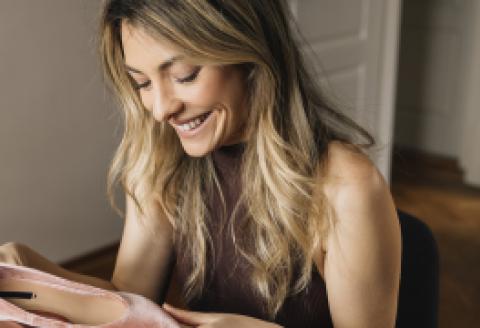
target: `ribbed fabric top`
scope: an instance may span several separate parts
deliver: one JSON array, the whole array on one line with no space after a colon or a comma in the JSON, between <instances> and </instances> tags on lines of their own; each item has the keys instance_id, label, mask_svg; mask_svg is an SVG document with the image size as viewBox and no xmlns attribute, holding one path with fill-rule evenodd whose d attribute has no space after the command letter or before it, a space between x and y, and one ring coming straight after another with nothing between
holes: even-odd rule
<instances>
[{"instance_id":1,"label":"ribbed fabric top","mask_svg":"<svg viewBox=\"0 0 480 328\"><path fill-rule=\"evenodd\" d=\"M191 310L242 314L268 321L267 316L264 312L261 300L249 284L251 273L250 265L235 249L228 225L230 216L239 198L241 190L241 179L240 170L241 158L245 147L244 143L240 143L221 147L214 151L212 155L226 203L227 216L224 218L220 197L217 190L207 204L213 218L208 224L208 228L212 236L215 252L214 257L211 253L208 257L206 288L201 296L187 304ZM286 299L274 321L285 327L333 327L331 320L327 299L325 283L316 269L312 272L312 279L307 288L300 293ZM176 265L177 275L181 282L185 280L189 271L189 264L178 258ZM234 221L236 225L241 224L244 219L245 209L241 204ZM176 248L177 254L184 254L189 250L181 250Z\"/></svg>"}]
</instances>

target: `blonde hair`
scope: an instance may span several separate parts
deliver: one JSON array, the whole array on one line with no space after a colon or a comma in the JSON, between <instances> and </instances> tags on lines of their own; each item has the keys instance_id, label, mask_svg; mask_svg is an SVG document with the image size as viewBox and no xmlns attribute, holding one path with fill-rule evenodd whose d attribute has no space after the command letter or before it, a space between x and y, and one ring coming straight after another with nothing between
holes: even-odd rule
<instances>
[{"instance_id":1,"label":"blonde hair","mask_svg":"<svg viewBox=\"0 0 480 328\"><path fill-rule=\"evenodd\" d=\"M123 109L125 127L123 137L112 162L108 179L109 197L114 208L113 188L117 182L121 183L125 192L134 199L140 212L152 200L156 200L176 231L176 243L186 250L191 271L184 287L184 295L188 301L201 294L205 284L207 255L214 250L206 224L210 218L204 197L215 188L221 193L212 162L211 154L198 158L186 156L174 131L167 124L156 122L149 111L145 110L124 67L120 30L122 21L144 29L152 35L165 40L199 62L221 64L240 64L248 70L248 102L251 113L247 123L249 137L242 159L242 189L241 200L247 209L248 219L243 235L231 231L236 247L254 269L250 284L263 299L266 313L273 319L286 298L304 289L310 281L313 263L313 253L332 224L325 198L318 190L318 169L325 160L329 142L336 140L365 147L373 145L374 141L368 132L325 102L305 63L296 40L301 37L296 29L291 28L291 17L285 1L221 0L144 0L140 1L110 0L105 2L100 31L100 49L107 79L111 82ZM363 145L355 140L366 141Z\"/></svg>"}]
</instances>

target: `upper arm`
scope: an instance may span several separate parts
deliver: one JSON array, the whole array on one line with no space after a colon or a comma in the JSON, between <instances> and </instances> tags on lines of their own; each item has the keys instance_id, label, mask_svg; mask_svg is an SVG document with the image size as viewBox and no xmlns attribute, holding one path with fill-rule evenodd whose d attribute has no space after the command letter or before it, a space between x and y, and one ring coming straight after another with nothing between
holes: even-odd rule
<instances>
[{"instance_id":1,"label":"upper arm","mask_svg":"<svg viewBox=\"0 0 480 328\"><path fill-rule=\"evenodd\" d=\"M123 232L112 279L114 286L120 290L131 292L145 296L155 301L164 293L167 286L173 252L173 228L166 218L162 214L162 212L158 204L152 204L145 209L143 217L137 210L131 197L127 195L126 200L126 217ZM145 225L143 221L147 221ZM150 222L155 224L147 224Z\"/></svg>"},{"instance_id":2,"label":"upper arm","mask_svg":"<svg viewBox=\"0 0 480 328\"><path fill-rule=\"evenodd\" d=\"M387 184L380 173L365 155L346 153L333 155L332 159L337 162L333 173L334 181L326 193L336 218L336 223L328 237L324 266L324 271L330 309L335 327L394 327L397 307L400 274L401 250L400 229L395 207Z\"/></svg>"}]
</instances>

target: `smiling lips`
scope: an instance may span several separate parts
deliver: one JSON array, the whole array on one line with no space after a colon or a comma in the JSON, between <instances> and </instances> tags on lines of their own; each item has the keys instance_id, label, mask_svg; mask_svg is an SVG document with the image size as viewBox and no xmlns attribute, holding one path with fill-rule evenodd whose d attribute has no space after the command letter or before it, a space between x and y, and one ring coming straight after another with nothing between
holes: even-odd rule
<instances>
[{"instance_id":1,"label":"smiling lips","mask_svg":"<svg viewBox=\"0 0 480 328\"><path fill-rule=\"evenodd\" d=\"M202 124L211 113L212 112L207 112L188 121L184 123L180 124L173 122L172 123L181 130L184 131L190 131L196 128Z\"/></svg>"}]
</instances>

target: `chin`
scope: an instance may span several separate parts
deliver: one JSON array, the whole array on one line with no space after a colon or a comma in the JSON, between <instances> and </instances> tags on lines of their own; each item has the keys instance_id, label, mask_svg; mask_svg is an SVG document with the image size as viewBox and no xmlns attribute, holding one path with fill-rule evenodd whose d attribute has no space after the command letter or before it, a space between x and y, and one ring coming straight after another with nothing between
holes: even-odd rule
<instances>
[{"instance_id":1,"label":"chin","mask_svg":"<svg viewBox=\"0 0 480 328\"><path fill-rule=\"evenodd\" d=\"M203 157L207 155L212 151L213 147L210 146L206 143L191 143L185 144L187 143L182 142L182 146L186 154L191 157Z\"/></svg>"}]
</instances>

